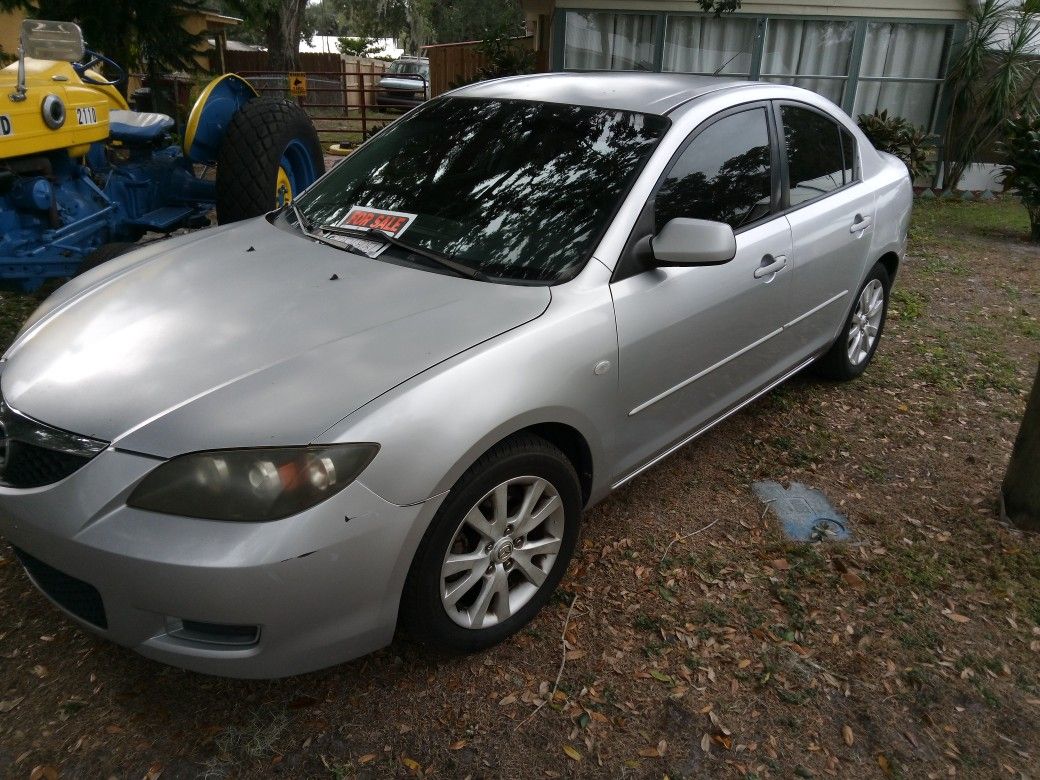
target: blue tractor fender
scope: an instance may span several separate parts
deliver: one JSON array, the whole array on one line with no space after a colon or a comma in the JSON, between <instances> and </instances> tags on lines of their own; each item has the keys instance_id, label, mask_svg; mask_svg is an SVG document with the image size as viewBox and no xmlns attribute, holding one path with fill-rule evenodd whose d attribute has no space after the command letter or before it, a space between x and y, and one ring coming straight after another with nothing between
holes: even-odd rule
<instances>
[{"instance_id":1,"label":"blue tractor fender","mask_svg":"<svg viewBox=\"0 0 1040 780\"><path fill-rule=\"evenodd\" d=\"M220 146L232 118L241 107L259 95L249 82L235 74L226 74L213 80L203 89L190 112L185 131L183 146L184 153L193 162L209 165L216 163Z\"/></svg>"}]
</instances>

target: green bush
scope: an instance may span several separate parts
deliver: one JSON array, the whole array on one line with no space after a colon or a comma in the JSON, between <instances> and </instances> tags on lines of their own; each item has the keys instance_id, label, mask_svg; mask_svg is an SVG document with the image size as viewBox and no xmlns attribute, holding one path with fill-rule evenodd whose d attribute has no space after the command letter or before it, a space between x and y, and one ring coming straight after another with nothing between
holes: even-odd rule
<instances>
[{"instance_id":1,"label":"green bush","mask_svg":"<svg viewBox=\"0 0 1040 780\"><path fill-rule=\"evenodd\" d=\"M927 136L924 130L916 127L903 117L889 116L887 109L872 113L860 115L857 119L858 125L875 147L880 151L891 153L904 162L914 180L927 175L931 169L928 159Z\"/></svg>"},{"instance_id":2,"label":"green bush","mask_svg":"<svg viewBox=\"0 0 1040 780\"><path fill-rule=\"evenodd\" d=\"M1020 196L1029 214L1031 227L1031 237L1033 241L1040 243L1040 112L1008 122L1006 129L1005 140L999 145L1000 151L1005 155L1007 162L1003 169L1003 179L1005 184Z\"/></svg>"}]
</instances>

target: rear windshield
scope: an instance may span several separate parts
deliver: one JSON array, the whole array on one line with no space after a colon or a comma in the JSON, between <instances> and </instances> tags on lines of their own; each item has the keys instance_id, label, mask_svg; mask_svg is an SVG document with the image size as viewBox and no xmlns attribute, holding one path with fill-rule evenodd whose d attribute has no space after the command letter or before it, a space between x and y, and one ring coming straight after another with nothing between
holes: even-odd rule
<instances>
[{"instance_id":1,"label":"rear windshield","mask_svg":"<svg viewBox=\"0 0 1040 780\"><path fill-rule=\"evenodd\" d=\"M429 103L386 128L295 201L312 226L348 224L348 212L361 207L410 215L411 221L398 238L412 246L444 255L495 278L551 284L571 278L584 266L620 202L669 125L665 117L615 110L528 101L447 97Z\"/></svg>"}]
</instances>

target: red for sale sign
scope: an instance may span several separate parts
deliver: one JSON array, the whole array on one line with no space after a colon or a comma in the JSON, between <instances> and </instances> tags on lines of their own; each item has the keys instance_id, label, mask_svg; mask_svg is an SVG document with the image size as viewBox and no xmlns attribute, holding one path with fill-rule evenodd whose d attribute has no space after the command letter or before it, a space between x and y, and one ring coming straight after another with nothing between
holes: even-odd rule
<instances>
[{"instance_id":1,"label":"red for sale sign","mask_svg":"<svg viewBox=\"0 0 1040 780\"><path fill-rule=\"evenodd\" d=\"M348 212L339 224L343 227L369 228L381 231L394 238L399 237L411 224L415 219L417 215L408 213L354 206Z\"/></svg>"}]
</instances>

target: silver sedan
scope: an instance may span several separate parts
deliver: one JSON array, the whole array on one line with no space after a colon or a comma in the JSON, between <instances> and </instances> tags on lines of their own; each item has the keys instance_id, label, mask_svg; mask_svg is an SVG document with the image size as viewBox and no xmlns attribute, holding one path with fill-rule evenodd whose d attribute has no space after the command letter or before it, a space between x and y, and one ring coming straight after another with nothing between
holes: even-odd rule
<instances>
[{"instance_id":1,"label":"silver sedan","mask_svg":"<svg viewBox=\"0 0 1040 780\"><path fill-rule=\"evenodd\" d=\"M109 262L66 284L36 311L2 360L0 528L40 591L84 627L165 663L225 676L274 677L325 667L385 646L398 632L448 651L474 651L505 639L532 619L560 581L575 547L582 511L810 363L825 376L850 381L867 368L881 338L890 289L905 248L912 192L905 166L874 149L846 114L817 94L787 86L660 74L551 74L480 83L435 99L391 125L284 208L265 217L152 244Z\"/></svg>"}]
</instances>

